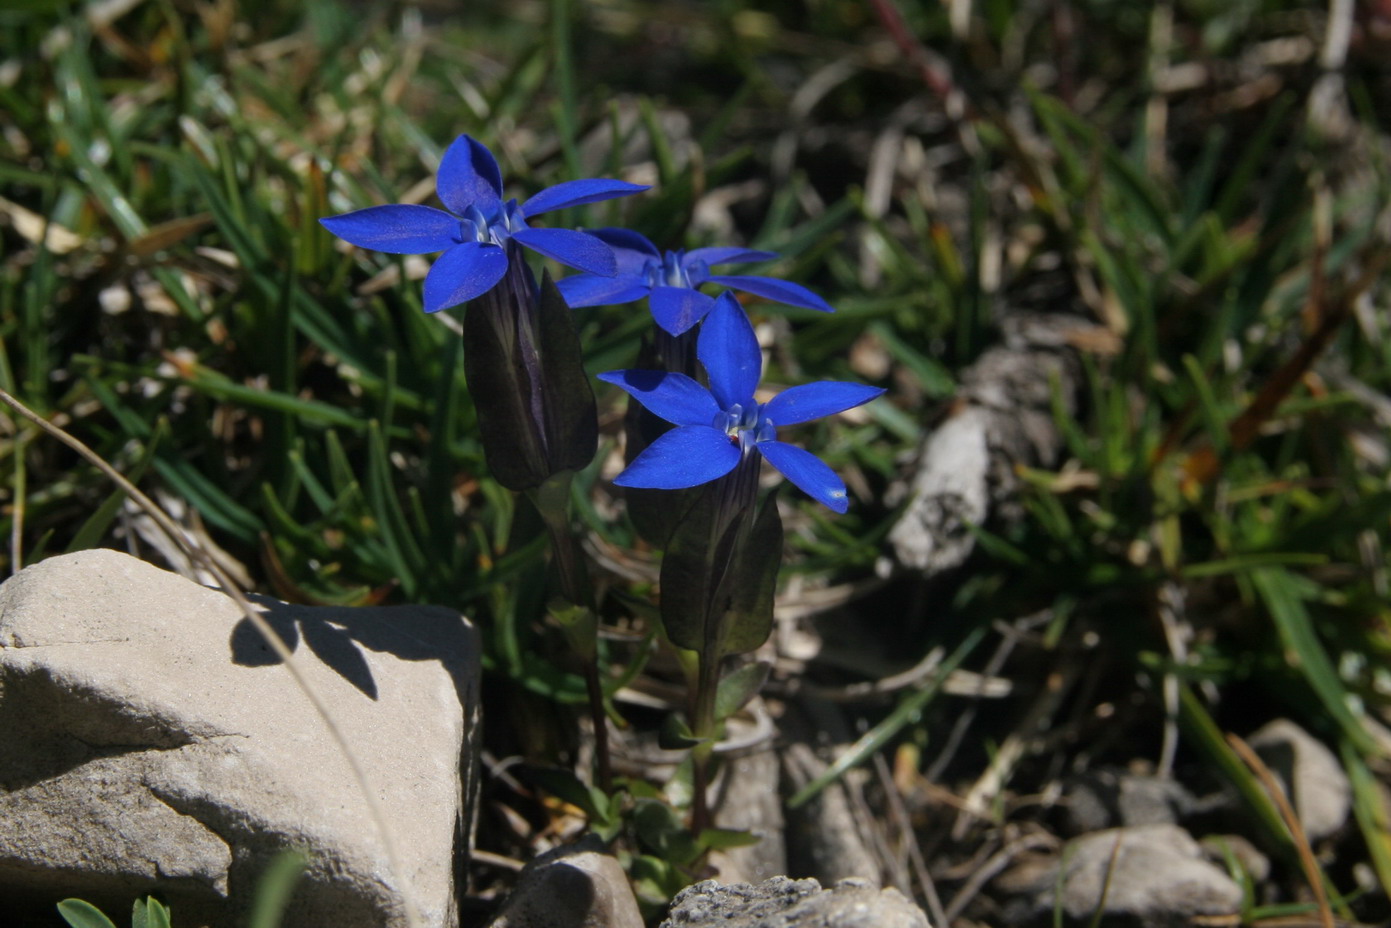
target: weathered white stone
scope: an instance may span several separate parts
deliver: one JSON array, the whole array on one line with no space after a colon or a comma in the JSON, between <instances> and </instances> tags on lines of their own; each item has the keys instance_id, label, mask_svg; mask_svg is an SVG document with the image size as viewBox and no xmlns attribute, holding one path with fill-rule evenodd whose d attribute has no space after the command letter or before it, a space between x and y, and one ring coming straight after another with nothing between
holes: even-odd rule
<instances>
[{"instance_id":1,"label":"weathered white stone","mask_svg":"<svg viewBox=\"0 0 1391 928\"><path fill-rule=\"evenodd\" d=\"M1060 856L1043 866L1030 862L1003 876L996 883L1003 890L1019 894L1022 905L1007 907L1005 922L1050 916L1059 906L1070 919L1088 921L1099 911L1104 917L1119 917L1147 928L1188 925L1194 916L1231 916L1241 910L1242 889L1222 870L1207 860L1199 844L1183 829L1173 824L1154 824L1093 832L1069 841Z\"/></svg>"},{"instance_id":2,"label":"weathered white stone","mask_svg":"<svg viewBox=\"0 0 1391 928\"><path fill-rule=\"evenodd\" d=\"M643 928L643 921L634 893L622 868L616 859L604 851L602 842L592 836L576 844L554 849L530 862L522 872L501 913L490 928Z\"/></svg>"},{"instance_id":3,"label":"weathered white stone","mask_svg":"<svg viewBox=\"0 0 1391 928\"><path fill-rule=\"evenodd\" d=\"M49 559L24 570L0 587L0 896L17 912L31 904L51 915L54 902L70 894L125 912L136 895L158 890L172 902L178 924L239 925L257 879L272 855L284 848L306 849L310 862L285 924L331 924L335 927L401 925L409 903L429 926L456 924L455 879L466 859L476 769L471 744L478 731L478 654L473 629L459 614L439 608L310 608L257 599L257 607L293 650L309 685L321 696L363 767L391 827L405 873L395 873L348 762L301 690L229 597L115 551L95 550Z\"/></svg>"},{"instance_id":4,"label":"weathered white stone","mask_svg":"<svg viewBox=\"0 0 1391 928\"><path fill-rule=\"evenodd\" d=\"M710 879L690 886L678 893L661 928L826 928L931 928L923 911L895 889L880 889L863 880L844 879L829 889L823 889L815 879L791 880L783 875L757 884L722 884Z\"/></svg>"},{"instance_id":5,"label":"weathered white stone","mask_svg":"<svg viewBox=\"0 0 1391 928\"><path fill-rule=\"evenodd\" d=\"M1248 743L1259 754L1289 795L1297 816L1309 840L1316 841L1331 836L1343 826L1351 811L1352 795L1351 784L1339 761L1330 749L1295 723L1286 719L1274 719L1249 737Z\"/></svg>"}]
</instances>

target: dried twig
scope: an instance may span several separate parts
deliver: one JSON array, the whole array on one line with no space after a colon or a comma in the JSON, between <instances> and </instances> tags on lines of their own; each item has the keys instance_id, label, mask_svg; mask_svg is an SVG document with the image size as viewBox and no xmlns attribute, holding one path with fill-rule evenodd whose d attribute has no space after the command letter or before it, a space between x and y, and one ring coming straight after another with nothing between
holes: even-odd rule
<instances>
[{"instance_id":1,"label":"dried twig","mask_svg":"<svg viewBox=\"0 0 1391 928\"><path fill-rule=\"evenodd\" d=\"M1335 928L1335 919L1325 891L1322 875L1303 827L1287 795L1268 767L1245 741L1233 733L1227 733L1226 738L1229 744L1258 778L1277 806L1293 839L1306 878L1314 895L1323 928Z\"/></svg>"}]
</instances>

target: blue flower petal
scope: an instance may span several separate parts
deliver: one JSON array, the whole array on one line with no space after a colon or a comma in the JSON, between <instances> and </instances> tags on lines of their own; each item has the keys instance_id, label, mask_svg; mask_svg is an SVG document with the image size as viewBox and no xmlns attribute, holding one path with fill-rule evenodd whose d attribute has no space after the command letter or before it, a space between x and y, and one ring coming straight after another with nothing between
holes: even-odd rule
<instances>
[{"instance_id":1,"label":"blue flower petal","mask_svg":"<svg viewBox=\"0 0 1391 928\"><path fill-rule=\"evenodd\" d=\"M798 447L774 439L757 443L756 447L768 461L795 485L812 497L838 513L847 512L849 503L845 484L827 465L814 455Z\"/></svg>"},{"instance_id":2,"label":"blue flower petal","mask_svg":"<svg viewBox=\"0 0 1391 928\"><path fill-rule=\"evenodd\" d=\"M661 253L651 241L639 233L625 228L606 227L602 228L583 230L608 244L613 249L618 265L618 276L641 276L645 270L647 263L654 258L660 265Z\"/></svg>"},{"instance_id":3,"label":"blue flower petal","mask_svg":"<svg viewBox=\"0 0 1391 928\"><path fill-rule=\"evenodd\" d=\"M512 238L526 247L569 266L605 277L613 277L616 271L616 263L610 248L602 242L590 235L573 230L542 228L524 228L513 233Z\"/></svg>"},{"instance_id":4,"label":"blue flower petal","mask_svg":"<svg viewBox=\"0 0 1391 928\"><path fill-rule=\"evenodd\" d=\"M736 404L747 407L753 403L754 392L761 376L762 357L753 328L741 306L730 293L726 292L717 297L715 306L706 317L697 341L697 355L708 373L712 393L726 411Z\"/></svg>"},{"instance_id":5,"label":"blue flower petal","mask_svg":"<svg viewBox=\"0 0 1391 928\"><path fill-rule=\"evenodd\" d=\"M651 412L665 420L679 426L709 426L722 411L709 391L692 378L681 373L643 370L620 370L597 375L600 380L619 386Z\"/></svg>"},{"instance_id":6,"label":"blue flower petal","mask_svg":"<svg viewBox=\"0 0 1391 928\"><path fill-rule=\"evenodd\" d=\"M394 254L419 254L445 250L457 244L458 220L445 212L428 206L398 204L371 207L336 216L319 219L320 223L334 235L356 246Z\"/></svg>"},{"instance_id":7,"label":"blue flower petal","mask_svg":"<svg viewBox=\"0 0 1391 928\"><path fill-rule=\"evenodd\" d=\"M651 289L650 307L654 320L671 335L680 335L691 328L709 313L716 303L716 299L689 288L660 286Z\"/></svg>"},{"instance_id":8,"label":"blue flower petal","mask_svg":"<svg viewBox=\"0 0 1391 928\"><path fill-rule=\"evenodd\" d=\"M502 192L502 184L499 166L489 150L479 142L467 135L460 135L444 153L436 179L437 195L449 210L462 216L471 204L487 215L499 204Z\"/></svg>"},{"instance_id":9,"label":"blue flower petal","mask_svg":"<svg viewBox=\"0 0 1391 928\"><path fill-rule=\"evenodd\" d=\"M625 276L609 277L592 274L575 274L557 281L556 286L570 308L593 306L614 305L639 300L648 294L648 288Z\"/></svg>"},{"instance_id":10,"label":"blue flower petal","mask_svg":"<svg viewBox=\"0 0 1391 928\"><path fill-rule=\"evenodd\" d=\"M708 281L760 296L771 301L824 312L834 312L834 308L819 296L803 286L778 279L769 277L745 275L709 275Z\"/></svg>"},{"instance_id":11,"label":"blue flower petal","mask_svg":"<svg viewBox=\"0 0 1391 928\"><path fill-rule=\"evenodd\" d=\"M856 383L825 381L796 386L783 391L767 403L764 408L764 415L778 427L795 424L834 414L870 401L885 392L883 389Z\"/></svg>"},{"instance_id":12,"label":"blue flower petal","mask_svg":"<svg viewBox=\"0 0 1391 928\"><path fill-rule=\"evenodd\" d=\"M709 426L688 426L674 429L663 434L641 453L613 482L620 486L659 489L682 489L696 486L721 477L733 469L741 459L741 449L724 432Z\"/></svg>"},{"instance_id":13,"label":"blue flower petal","mask_svg":"<svg viewBox=\"0 0 1391 928\"><path fill-rule=\"evenodd\" d=\"M424 282L424 310L433 313L469 301L492 289L504 275L509 267L505 249L496 245L467 242L448 250L435 261Z\"/></svg>"},{"instance_id":14,"label":"blue flower petal","mask_svg":"<svg viewBox=\"0 0 1391 928\"><path fill-rule=\"evenodd\" d=\"M736 247L705 247L686 252L685 263L689 265L697 261L703 261L709 266L734 263L754 263L776 259L780 255L772 252L753 250Z\"/></svg>"},{"instance_id":15,"label":"blue flower petal","mask_svg":"<svg viewBox=\"0 0 1391 928\"><path fill-rule=\"evenodd\" d=\"M612 179L582 179L559 183L542 190L522 204L522 215L529 217L551 211L630 195L650 189L648 185L640 185Z\"/></svg>"}]
</instances>

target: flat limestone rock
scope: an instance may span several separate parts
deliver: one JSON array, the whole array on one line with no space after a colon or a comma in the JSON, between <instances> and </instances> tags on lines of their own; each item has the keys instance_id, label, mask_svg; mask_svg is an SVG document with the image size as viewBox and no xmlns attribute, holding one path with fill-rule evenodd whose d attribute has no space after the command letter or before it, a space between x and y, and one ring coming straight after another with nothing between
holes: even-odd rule
<instances>
[{"instance_id":1,"label":"flat limestone rock","mask_svg":"<svg viewBox=\"0 0 1391 928\"><path fill-rule=\"evenodd\" d=\"M1249 744L1263 759L1289 795L1308 840L1317 841L1331 836L1341 829L1350 815L1352 804L1351 784L1336 755L1320 741L1289 719L1274 719L1248 738Z\"/></svg>"},{"instance_id":2,"label":"flat limestone rock","mask_svg":"<svg viewBox=\"0 0 1391 928\"><path fill-rule=\"evenodd\" d=\"M781 875L757 884L722 884L711 879L695 884L678 893L661 928L931 928L923 911L895 889L879 889L863 880L847 879L826 890L814 879L793 880Z\"/></svg>"},{"instance_id":3,"label":"flat limestone rock","mask_svg":"<svg viewBox=\"0 0 1391 928\"><path fill-rule=\"evenodd\" d=\"M309 864L284 923L348 928L404 925L408 905L431 927L457 923L455 876L465 868L476 788L479 661L474 630L452 610L421 607L361 608L299 607L259 598L255 605L295 653L307 682L323 701L362 766L391 827L404 874L395 872L350 766L309 701L229 597L115 551L92 550L41 561L0 585L0 888L8 912L52 916L54 903L67 896L83 897L123 920L135 896L156 890L173 905L175 925L241 925L258 877L276 853L293 847L307 852Z\"/></svg>"},{"instance_id":4,"label":"flat limestone rock","mask_svg":"<svg viewBox=\"0 0 1391 928\"><path fill-rule=\"evenodd\" d=\"M605 852L602 842L592 835L576 844L557 848L531 861L522 872L501 913L491 924L489 928L643 928L643 920L633 891L626 875L616 858Z\"/></svg>"},{"instance_id":5,"label":"flat limestone rock","mask_svg":"<svg viewBox=\"0 0 1391 928\"><path fill-rule=\"evenodd\" d=\"M1152 824L1096 831L1071 840L1061 855L1046 865L1025 864L997 879L996 886L1021 897L1005 909L1005 923L1050 924L1058 907L1075 923L1089 923L1100 911L1102 925L1115 923L1153 928L1188 926L1196 916L1232 916L1240 911L1243 892L1225 871L1209 861L1198 843L1185 830L1174 824Z\"/></svg>"}]
</instances>

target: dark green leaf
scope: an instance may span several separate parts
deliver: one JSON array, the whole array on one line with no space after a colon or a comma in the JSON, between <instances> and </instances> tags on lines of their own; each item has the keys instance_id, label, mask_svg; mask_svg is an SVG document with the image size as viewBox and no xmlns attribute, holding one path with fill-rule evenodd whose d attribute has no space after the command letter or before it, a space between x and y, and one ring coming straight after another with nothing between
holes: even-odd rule
<instances>
[{"instance_id":1,"label":"dark green leaf","mask_svg":"<svg viewBox=\"0 0 1391 928\"><path fill-rule=\"evenodd\" d=\"M116 928L113 922L94 906L80 899L66 899L57 904L58 911L71 928Z\"/></svg>"},{"instance_id":2,"label":"dark green leaf","mask_svg":"<svg viewBox=\"0 0 1391 928\"><path fill-rule=\"evenodd\" d=\"M665 801L650 799L637 799L632 815L635 830L642 843L663 859L679 865L689 863L700 853L700 849L674 810Z\"/></svg>"},{"instance_id":3,"label":"dark green leaf","mask_svg":"<svg viewBox=\"0 0 1391 928\"><path fill-rule=\"evenodd\" d=\"M702 739L696 737L682 716L672 712L663 721L658 736L658 745L665 750L681 750L693 747L701 743Z\"/></svg>"},{"instance_id":4,"label":"dark green leaf","mask_svg":"<svg viewBox=\"0 0 1391 928\"><path fill-rule=\"evenodd\" d=\"M248 928L280 928L284 912L309 861L304 853L296 851L283 851L272 859L258 882L248 923Z\"/></svg>"},{"instance_id":5,"label":"dark green leaf","mask_svg":"<svg viewBox=\"0 0 1391 928\"><path fill-rule=\"evenodd\" d=\"M702 830L697 840L697 844L703 849L724 850L755 845L761 840L760 836L748 831L723 828L709 828Z\"/></svg>"},{"instance_id":6,"label":"dark green leaf","mask_svg":"<svg viewBox=\"0 0 1391 928\"><path fill-rule=\"evenodd\" d=\"M549 473L581 470L595 457L598 432L596 404L590 379L583 365L583 353L571 310L546 272L543 276L539 294L539 344L548 451Z\"/></svg>"},{"instance_id":7,"label":"dark green leaf","mask_svg":"<svg viewBox=\"0 0 1391 928\"><path fill-rule=\"evenodd\" d=\"M715 702L715 716L717 721L723 721L735 713L759 693L766 682L772 665L765 660L745 665L727 674L719 681Z\"/></svg>"},{"instance_id":8,"label":"dark green leaf","mask_svg":"<svg viewBox=\"0 0 1391 928\"><path fill-rule=\"evenodd\" d=\"M719 507L720 485L718 481L704 491L673 532L662 565L662 619L670 639L676 646L700 652L712 661L729 654L751 651L766 641L771 630L773 601L782 550L782 527L773 493L767 496L760 508L739 513L721 532Z\"/></svg>"}]
</instances>

